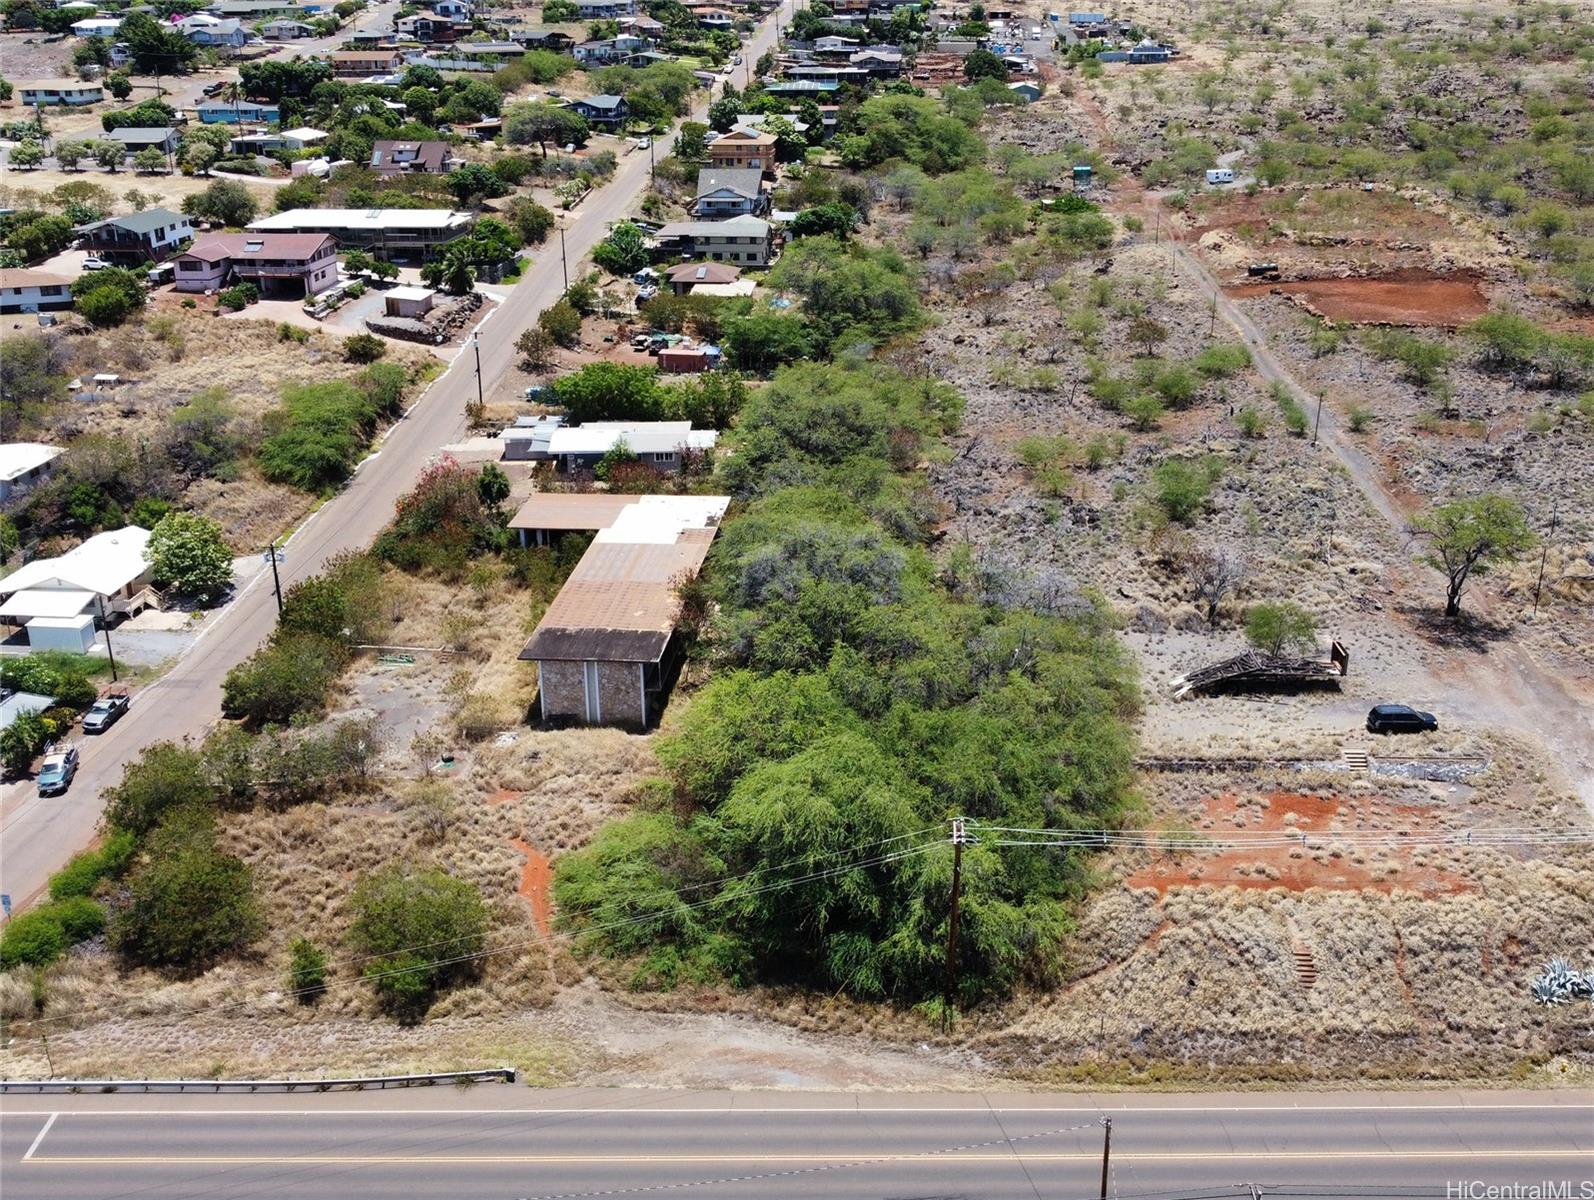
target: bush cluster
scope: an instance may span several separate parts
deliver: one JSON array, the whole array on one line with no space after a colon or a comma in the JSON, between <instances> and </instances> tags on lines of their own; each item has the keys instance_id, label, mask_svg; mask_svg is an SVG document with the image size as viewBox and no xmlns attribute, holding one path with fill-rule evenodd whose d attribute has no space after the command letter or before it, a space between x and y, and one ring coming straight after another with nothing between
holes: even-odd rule
<instances>
[{"instance_id":1,"label":"bush cluster","mask_svg":"<svg viewBox=\"0 0 1594 1200\"><path fill-rule=\"evenodd\" d=\"M257 455L263 475L271 481L291 484L307 491L322 492L345 481L382 421L398 415L407 378L404 368L391 364L373 362L355 382L335 381L317 384L291 384L283 388L283 406L266 416L266 436Z\"/></svg>"}]
</instances>

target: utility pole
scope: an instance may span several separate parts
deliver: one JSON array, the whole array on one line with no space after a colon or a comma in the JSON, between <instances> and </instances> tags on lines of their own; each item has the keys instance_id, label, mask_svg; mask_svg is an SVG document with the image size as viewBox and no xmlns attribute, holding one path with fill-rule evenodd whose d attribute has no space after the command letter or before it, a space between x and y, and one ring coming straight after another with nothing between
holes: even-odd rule
<instances>
[{"instance_id":1,"label":"utility pole","mask_svg":"<svg viewBox=\"0 0 1594 1200\"><path fill-rule=\"evenodd\" d=\"M1319 431L1324 401L1324 395L1320 392L1317 398L1317 406L1314 420L1312 440L1311 444L1315 447L1318 443Z\"/></svg>"},{"instance_id":2,"label":"utility pole","mask_svg":"<svg viewBox=\"0 0 1594 1200\"><path fill-rule=\"evenodd\" d=\"M277 609L280 619L283 609L283 601L278 568L278 558L279 552L273 539L266 552L272 571Z\"/></svg>"},{"instance_id":3,"label":"utility pole","mask_svg":"<svg viewBox=\"0 0 1594 1200\"><path fill-rule=\"evenodd\" d=\"M954 848L954 860L951 887L943 1018L943 1026L949 1026L955 1002L957 979L957 948L960 918L961 864L963 847L968 838L965 829L965 821L962 817L953 819L951 837Z\"/></svg>"},{"instance_id":4,"label":"utility pole","mask_svg":"<svg viewBox=\"0 0 1594 1200\"><path fill-rule=\"evenodd\" d=\"M559 226L561 250L561 259L564 287L565 291L568 292L569 285L568 274L568 267L565 237L565 229L562 219Z\"/></svg>"},{"instance_id":5,"label":"utility pole","mask_svg":"<svg viewBox=\"0 0 1594 1200\"><path fill-rule=\"evenodd\" d=\"M1104 1129L1104 1142L1102 1160L1102 1169L1100 1185L1100 1200L1107 1200L1109 1181L1110 1149L1112 1120L1108 1117L1103 1117L1102 1122Z\"/></svg>"},{"instance_id":6,"label":"utility pole","mask_svg":"<svg viewBox=\"0 0 1594 1200\"><path fill-rule=\"evenodd\" d=\"M652 134L649 138L650 172L650 184L656 183L655 147L657 134Z\"/></svg>"},{"instance_id":7,"label":"utility pole","mask_svg":"<svg viewBox=\"0 0 1594 1200\"><path fill-rule=\"evenodd\" d=\"M110 631L103 604L103 596L98 596L97 600L101 625L104 629L108 659L112 671L113 683L119 682L119 676L110 636Z\"/></svg>"},{"instance_id":8,"label":"utility pole","mask_svg":"<svg viewBox=\"0 0 1594 1200\"><path fill-rule=\"evenodd\" d=\"M1553 539L1558 525L1558 495L1552 508L1552 516L1549 533L1543 543L1534 596L1533 617L1536 618L1547 561L1548 550Z\"/></svg>"},{"instance_id":9,"label":"utility pole","mask_svg":"<svg viewBox=\"0 0 1594 1200\"><path fill-rule=\"evenodd\" d=\"M1215 330L1215 322L1217 303L1217 294L1215 290L1212 298L1209 322L1209 339L1211 339Z\"/></svg>"},{"instance_id":10,"label":"utility pole","mask_svg":"<svg viewBox=\"0 0 1594 1200\"><path fill-rule=\"evenodd\" d=\"M472 334L472 344L475 354L476 384L478 396L477 412L479 416L485 413L479 343L479 330Z\"/></svg>"}]
</instances>

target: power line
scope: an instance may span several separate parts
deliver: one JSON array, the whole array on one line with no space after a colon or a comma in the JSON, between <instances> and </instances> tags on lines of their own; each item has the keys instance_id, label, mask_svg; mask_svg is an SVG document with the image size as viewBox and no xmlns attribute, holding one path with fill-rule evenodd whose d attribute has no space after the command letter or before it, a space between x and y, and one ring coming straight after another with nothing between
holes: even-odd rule
<instances>
[{"instance_id":1,"label":"power line","mask_svg":"<svg viewBox=\"0 0 1594 1200\"><path fill-rule=\"evenodd\" d=\"M581 938L651 923L732 901L744 901L764 894L845 874L851 871L888 865L934 850L944 843L939 840L902 850L855 860L789 879L773 881L747 891L726 891L696 902L558 934L491 947L406 966L359 973L312 988L286 990L287 997L324 994L337 988L477 961L490 957L560 942L569 943ZM336 962L329 965L347 967L465 941L469 938L454 938ZM67 1021L87 1013L80 1009L29 1021L32 1026ZM770 868L761 867L730 879L693 885L697 888L734 884ZM210 1015L252 1005L257 1001L247 998L207 1010ZM876 846L903 840L916 834L905 834L880 841Z\"/></svg>"}]
</instances>

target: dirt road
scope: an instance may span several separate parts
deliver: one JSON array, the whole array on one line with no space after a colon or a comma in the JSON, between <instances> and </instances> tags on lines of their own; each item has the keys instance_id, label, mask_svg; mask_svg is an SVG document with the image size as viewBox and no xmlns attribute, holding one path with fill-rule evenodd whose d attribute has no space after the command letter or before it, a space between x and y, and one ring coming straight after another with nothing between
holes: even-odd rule
<instances>
[{"instance_id":1,"label":"dirt road","mask_svg":"<svg viewBox=\"0 0 1594 1200\"><path fill-rule=\"evenodd\" d=\"M157 741L202 738L219 717L225 674L270 638L277 615L268 572L259 572L211 622L189 654L163 678L137 696L130 713L104 735L84 742L83 764L68 794L44 799L26 782L0 790L0 891L9 895L16 912L41 894L51 874L93 839L101 815L103 790L120 782L124 767ZM465 431L465 408L478 397L474 355L461 354L371 452L346 488L309 518L288 540L280 570L284 589L319 572L332 556L368 546L387 523L393 509L440 447L459 441ZM538 253L525 278L479 327L482 382L485 389L516 368L515 340L564 290L556 242ZM615 220L622 218L649 182L649 156L638 153L623 159L614 177L564 221L564 240L572 266L585 258ZM750 63L773 45L784 5L760 26L741 52ZM661 140L659 158L673 152L674 133ZM698 105L694 117L702 119L712 95Z\"/></svg>"},{"instance_id":2,"label":"dirt road","mask_svg":"<svg viewBox=\"0 0 1594 1200\"><path fill-rule=\"evenodd\" d=\"M1569 694L1561 680L1546 670L1518 643L1502 637L1475 653L1453 650L1455 656L1465 655L1465 667L1475 708L1504 726L1522 729L1541 739L1553 753L1573 788L1594 815L1594 715ZM1398 531L1406 531L1412 514L1403 508L1372 461L1351 441L1333 408L1302 385L1273 351L1262 332L1223 291L1216 276L1193 254L1175 240L1169 248L1182 273L1206 295L1214 297L1218 313L1247 347L1263 380L1286 386L1314 419L1314 439L1338 459L1370 504ZM1426 597L1442 595L1442 579L1414 558L1412 567ZM1468 602L1474 616L1488 617L1488 605L1475 593ZM1147 204L1156 205L1159 198L1147 193Z\"/></svg>"}]
</instances>

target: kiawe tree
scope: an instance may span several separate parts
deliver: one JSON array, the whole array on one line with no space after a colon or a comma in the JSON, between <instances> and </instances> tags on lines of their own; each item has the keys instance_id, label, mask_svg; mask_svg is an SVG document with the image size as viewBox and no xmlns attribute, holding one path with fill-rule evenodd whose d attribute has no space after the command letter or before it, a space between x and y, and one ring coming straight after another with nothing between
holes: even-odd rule
<instances>
[{"instance_id":1,"label":"kiawe tree","mask_svg":"<svg viewBox=\"0 0 1594 1200\"><path fill-rule=\"evenodd\" d=\"M1411 533L1427 540L1430 549L1424 561L1442 572L1447 579L1445 616L1460 616L1462 596L1473 574L1482 575L1496 565L1512 561L1532 547L1536 539L1518 501L1492 492L1441 504L1412 522Z\"/></svg>"}]
</instances>

